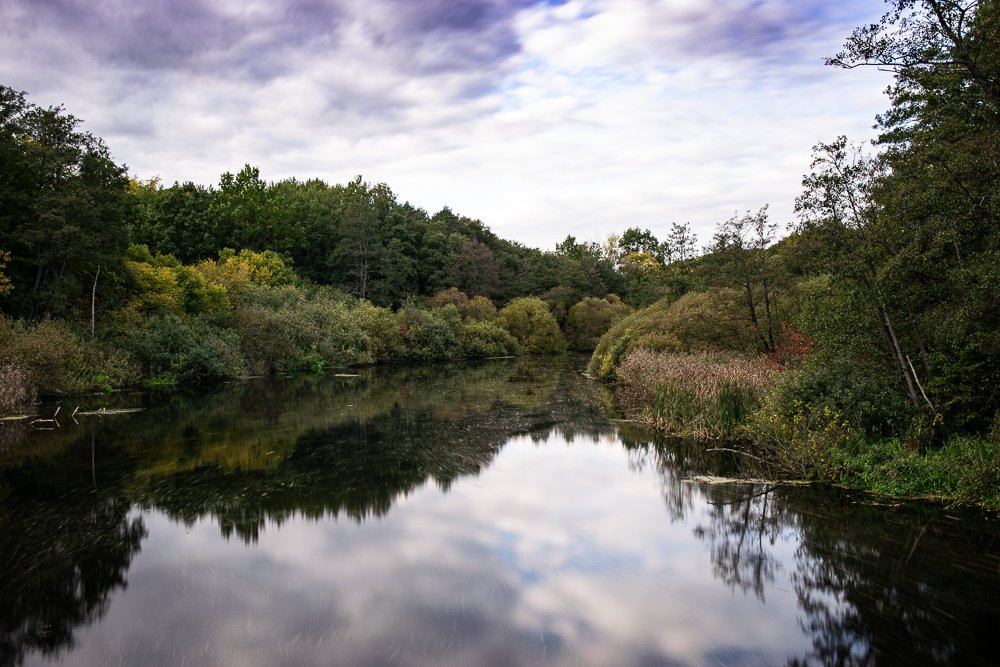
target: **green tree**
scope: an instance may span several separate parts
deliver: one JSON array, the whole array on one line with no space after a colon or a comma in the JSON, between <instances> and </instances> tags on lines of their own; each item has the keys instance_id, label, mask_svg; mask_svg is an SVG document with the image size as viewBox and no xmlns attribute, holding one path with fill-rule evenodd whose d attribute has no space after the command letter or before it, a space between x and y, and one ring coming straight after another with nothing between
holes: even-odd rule
<instances>
[{"instance_id":1,"label":"green tree","mask_svg":"<svg viewBox=\"0 0 1000 667\"><path fill-rule=\"evenodd\" d=\"M10 297L11 309L33 320L44 314L70 315L89 310L91 287L99 267L112 274L118 272L126 241L123 225L127 179L125 168L114 163L103 141L79 129L80 121L59 107L41 108L27 101L26 94L0 85L0 233L10 254L9 277L16 289Z\"/></svg>"},{"instance_id":2,"label":"green tree","mask_svg":"<svg viewBox=\"0 0 1000 667\"><path fill-rule=\"evenodd\" d=\"M804 181L806 188L798 203L804 232L822 239L820 259L833 278L831 289L857 297L840 302L866 303L877 325L867 345L879 353L887 366L895 368L900 388L916 414L950 429L986 429L1000 402L1000 322L995 295L1000 292L1000 166L995 157L1000 151L1000 66L1000 9L995 2L953 2L941 0L893 0L881 22L856 30L830 64L843 67L876 66L895 72L890 109L879 118L881 152L873 156L850 146L844 138L817 148L813 171Z\"/></svg>"},{"instance_id":3,"label":"green tree","mask_svg":"<svg viewBox=\"0 0 1000 667\"><path fill-rule=\"evenodd\" d=\"M531 297L516 298L497 314L497 323L517 340L524 352L536 354L551 354L565 352L565 343L556 321L543 300Z\"/></svg>"},{"instance_id":4,"label":"green tree","mask_svg":"<svg viewBox=\"0 0 1000 667\"><path fill-rule=\"evenodd\" d=\"M755 331L760 351L767 353L773 352L776 348L780 331L780 320L778 316L777 291L779 279L774 260L775 250L773 243L775 227L768 219L766 205L755 213L748 212L741 216L736 215L720 225L713 240L711 268L714 280L720 287L734 287L740 290L744 307L743 312Z\"/></svg>"}]
</instances>

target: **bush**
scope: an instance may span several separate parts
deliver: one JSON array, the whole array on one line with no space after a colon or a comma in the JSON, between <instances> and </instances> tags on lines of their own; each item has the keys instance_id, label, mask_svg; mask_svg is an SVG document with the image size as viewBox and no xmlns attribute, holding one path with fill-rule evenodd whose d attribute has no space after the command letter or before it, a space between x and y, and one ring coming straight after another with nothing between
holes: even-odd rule
<instances>
[{"instance_id":1,"label":"bush","mask_svg":"<svg viewBox=\"0 0 1000 667\"><path fill-rule=\"evenodd\" d=\"M471 321L462 325L462 348L463 356L478 358L514 355L520 350L516 339L505 330L490 322Z\"/></svg>"},{"instance_id":2,"label":"bush","mask_svg":"<svg viewBox=\"0 0 1000 667\"><path fill-rule=\"evenodd\" d=\"M553 354L565 352L565 343L556 321L543 301L537 298L526 297L515 299L498 313L497 323L516 339L524 352L534 354Z\"/></svg>"},{"instance_id":3,"label":"bush","mask_svg":"<svg viewBox=\"0 0 1000 667\"><path fill-rule=\"evenodd\" d=\"M405 340L404 352L405 358L418 361L440 360L456 358L461 355L462 349L457 330L461 329L460 318L454 305L432 311L423 310L407 304L397 315L400 330Z\"/></svg>"},{"instance_id":4,"label":"bush","mask_svg":"<svg viewBox=\"0 0 1000 667\"><path fill-rule=\"evenodd\" d=\"M46 395L91 391L131 385L139 381L140 368L127 353L102 341L84 340L68 322L53 320L44 320L34 325L0 316L0 349L4 350L2 361L19 369L30 390Z\"/></svg>"},{"instance_id":5,"label":"bush","mask_svg":"<svg viewBox=\"0 0 1000 667\"><path fill-rule=\"evenodd\" d=\"M477 295L469 300L466 304L459 306L459 310L463 319L477 321L494 321L498 313L496 307L487 296Z\"/></svg>"},{"instance_id":6,"label":"bush","mask_svg":"<svg viewBox=\"0 0 1000 667\"><path fill-rule=\"evenodd\" d=\"M594 350L588 369L591 374L601 379L612 379L615 370L624 358L637 349L665 352L698 352L718 350L749 354L756 349L752 328L742 318L737 302L739 294L729 289L714 289L700 292L690 292L672 302L665 298L650 306L618 320L601 338Z\"/></svg>"},{"instance_id":7,"label":"bush","mask_svg":"<svg viewBox=\"0 0 1000 667\"><path fill-rule=\"evenodd\" d=\"M207 383L241 375L244 371L243 359L239 349L239 338L233 330L215 328L199 317L187 322L172 314L150 316L125 336L124 343L132 354L140 361L147 376L187 384Z\"/></svg>"},{"instance_id":8,"label":"bush","mask_svg":"<svg viewBox=\"0 0 1000 667\"><path fill-rule=\"evenodd\" d=\"M569 310L565 325L565 331L568 344L570 348L576 351L593 351L599 342L602 335L609 329L613 322L627 314L630 309L617 298L613 300L588 297L573 305Z\"/></svg>"},{"instance_id":9,"label":"bush","mask_svg":"<svg viewBox=\"0 0 1000 667\"><path fill-rule=\"evenodd\" d=\"M888 435L902 433L910 424L913 411L896 387L894 369L867 365L859 360L834 357L828 353L822 352L810 358L801 366L782 374L780 380L773 389L774 395L770 403L775 406L784 406L785 416L790 418L803 404L811 410L829 410L843 416L851 428L867 435Z\"/></svg>"}]
</instances>

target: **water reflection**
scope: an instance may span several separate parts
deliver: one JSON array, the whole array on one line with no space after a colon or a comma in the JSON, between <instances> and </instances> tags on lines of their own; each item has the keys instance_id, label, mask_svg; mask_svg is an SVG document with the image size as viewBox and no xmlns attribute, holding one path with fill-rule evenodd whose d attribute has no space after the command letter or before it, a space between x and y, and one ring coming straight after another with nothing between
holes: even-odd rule
<instances>
[{"instance_id":1,"label":"water reflection","mask_svg":"<svg viewBox=\"0 0 1000 667\"><path fill-rule=\"evenodd\" d=\"M0 664L365 664L935 664L994 664L998 655L988 640L1000 619L991 607L1000 579L996 525L976 519L956 523L939 508L877 509L830 490L748 485L707 486L690 482L694 473L726 474L729 462L679 442L652 442L648 432L608 420L601 389L581 378L571 363L520 359L479 365L360 372L359 377L236 385L206 396L120 397L113 399L146 411L98 421L94 418L49 433L0 433L7 450L0 459L0 537L5 557L0 585Z\"/></svg>"}]
</instances>

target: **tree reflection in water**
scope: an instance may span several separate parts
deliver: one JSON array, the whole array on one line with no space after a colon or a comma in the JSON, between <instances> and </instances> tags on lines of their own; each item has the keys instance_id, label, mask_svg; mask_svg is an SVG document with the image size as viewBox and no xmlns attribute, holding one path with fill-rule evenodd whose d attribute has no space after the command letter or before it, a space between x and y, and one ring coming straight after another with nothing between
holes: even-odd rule
<instances>
[{"instance_id":1,"label":"tree reflection in water","mask_svg":"<svg viewBox=\"0 0 1000 667\"><path fill-rule=\"evenodd\" d=\"M1000 626L1000 608L995 603L1000 590L1000 531L995 520L971 513L958 522L954 511L935 504L905 504L898 507L875 507L862 496L830 488L734 484L719 485L686 483L683 470L719 468L720 462L707 460L704 453L681 443L660 444L656 449L667 511L676 520L681 520L702 502L707 509L693 534L707 542L716 576L731 587L755 594L763 603L779 569L789 570L798 601L800 624L812 639L813 650L809 654L787 660L789 665L874 665L879 664L1000 665L1000 650L993 635ZM797 544L792 561L784 563L775 544L780 540Z\"/></svg>"},{"instance_id":2,"label":"tree reflection in water","mask_svg":"<svg viewBox=\"0 0 1000 667\"><path fill-rule=\"evenodd\" d=\"M705 547L715 577L731 589L756 598L765 608L779 580L792 582L801 626L811 639L812 651L788 660L793 665L950 664L1000 664L992 634L1000 624L995 600L1000 590L1000 544L996 524L972 518L959 524L940 507L872 508L837 490L752 484L706 485L690 481L699 473L733 474L733 462L690 443L651 440L644 428L608 421L603 388L584 379L563 361L518 360L475 365L359 371L359 377L242 384L205 396L119 397L125 406L147 407L148 411L41 434L0 428L0 499L0 544L4 558L0 589L0 664L16 664L32 652L53 657L74 644L74 631L101 618L115 592L126 586L126 574L147 533L136 507L163 513L188 525L210 517L223 535L252 545L262 533L296 516L314 519L344 516L358 523L385 516L400 499L431 482L446 491L460 477L481 474L511 437L526 436L540 445L555 432L569 443L579 436L620 441L628 451L628 464L635 472L655 468L669 521L689 526Z\"/></svg>"},{"instance_id":3,"label":"tree reflection in water","mask_svg":"<svg viewBox=\"0 0 1000 667\"><path fill-rule=\"evenodd\" d=\"M73 646L75 629L92 623L103 615L113 593L127 585L126 574L147 533L141 517L130 514L131 503L124 498L115 476L98 475L93 451L89 446L76 449L77 465L39 465L19 470L16 476L0 469L0 485L6 497L0 510L0 551L3 555L4 572L0 580L0 665L18 665L31 651L52 657Z\"/></svg>"}]
</instances>

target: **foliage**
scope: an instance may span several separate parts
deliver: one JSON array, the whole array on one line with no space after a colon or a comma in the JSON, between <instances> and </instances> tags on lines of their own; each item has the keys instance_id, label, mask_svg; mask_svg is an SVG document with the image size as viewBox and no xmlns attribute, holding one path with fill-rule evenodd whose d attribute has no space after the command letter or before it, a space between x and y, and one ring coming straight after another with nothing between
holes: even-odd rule
<instances>
[{"instance_id":1,"label":"foliage","mask_svg":"<svg viewBox=\"0 0 1000 667\"><path fill-rule=\"evenodd\" d=\"M127 180L124 168L111 161L109 151L100 139L78 129L80 121L59 107L42 108L28 102L25 94L0 85L0 236L10 257L7 275L15 289L7 296L13 313L21 313L30 321L45 315L66 316L90 301L92 283L99 266L112 275L117 272L125 242L123 223Z\"/></svg>"},{"instance_id":2,"label":"foliage","mask_svg":"<svg viewBox=\"0 0 1000 667\"><path fill-rule=\"evenodd\" d=\"M891 370L914 418L935 424L942 442L948 432L983 432L1000 404L1000 316L995 296L1000 285L1000 197L995 186L1000 174L1000 165L993 157L1000 147L1000 69L995 53L1000 52L1000 26L996 3L893 0L881 22L857 29L831 64L846 67L869 65L890 69L897 75L889 93L892 107L879 118L881 153L873 154L850 145L845 138L817 146L813 172L804 180L805 190L798 204L802 217L802 232L821 239L814 247L826 249L814 257L832 277L832 290L849 294L873 323L857 334L858 345L837 350L844 357L866 347Z\"/></svg>"},{"instance_id":3,"label":"foliage","mask_svg":"<svg viewBox=\"0 0 1000 667\"><path fill-rule=\"evenodd\" d=\"M699 292L689 292L675 301L665 299L625 317L613 325L597 344L589 366L589 373L602 379L612 379L615 369L626 356L637 349L672 352L693 352L715 350L726 350L736 352L748 352L754 349L754 334L747 322L735 314L739 307L739 292L729 289L713 289Z\"/></svg>"},{"instance_id":4,"label":"foliage","mask_svg":"<svg viewBox=\"0 0 1000 667\"><path fill-rule=\"evenodd\" d=\"M556 321L543 300L536 298L523 297L514 300L498 312L497 323L515 338L524 352L531 354L557 354L565 351L565 343Z\"/></svg>"},{"instance_id":5,"label":"foliage","mask_svg":"<svg viewBox=\"0 0 1000 667\"><path fill-rule=\"evenodd\" d=\"M897 438L879 440L856 452L837 450L832 453L836 466L825 479L886 495L909 497L928 496L965 504L978 504L994 510L1000 508L1000 443L990 439L961 436L949 439L941 447L923 451L914 451Z\"/></svg>"},{"instance_id":6,"label":"foliage","mask_svg":"<svg viewBox=\"0 0 1000 667\"><path fill-rule=\"evenodd\" d=\"M85 391L102 390L108 386L120 387L136 384L140 377L140 369L130 355L101 340L95 341L83 340L77 330L64 322L48 319L32 324L0 315L0 362L17 368L22 381L32 390L42 394L75 393Z\"/></svg>"},{"instance_id":7,"label":"foliage","mask_svg":"<svg viewBox=\"0 0 1000 667\"><path fill-rule=\"evenodd\" d=\"M140 362L147 377L171 378L181 384L203 384L241 375L243 371L243 358L240 352L240 341L234 331L215 327L201 317L192 318L186 321L171 313L152 315L144 319L139 326L128 332L122 342L125 348Z\"/></svg>"},{"instance_id":8,"label":"foliage","mask_svg":"<svg viewBox=\"0 0 1000 667\"><path fill-rule=\"evenodd\" d=\"M461 355L462 349L460 341L460 316L454 304L431 311L422 310L412 306L406 306L398 312L398 321L405 340L404 357L411 360L422 361L438 360L455 358Z\"/></svg>"},{"instance_id":9,"label":"foliage","mask_svg":"<svg viewBox=\"0 0 1000 667\"><path fill-rule=\"evenodd\" d=\"M10 260L10 253L4 250L0 249L0 296L7 294L13 290L13 286L8 277L3 272L7 265Z\"/></svg>"},{"instance_id":10,"label":"foliage","mask_svg":"<svg viewBox=\"0 0 1000 667\"><path fill-rule=\"evenodd\" d=\"M573 350L583 352L593 351L601 337L616 320L627 314L630 310L616 295L610 295L604 299L588 297L570 307L565 324L565 333L569 347Z\"/></svg>"},{"instance_id":11,"label":"foliage","mask_svg":"<svg viewBox=\"0 0 1000 667\"><path fill-rule=\"evenodd\" d=\"M209 284L203 274L190 267L183 265L171 255L152 255L146 246L132 246L129 249L125 265L132 282L131 290L132 296L118 317L128 320L142 314L159 313L172 313L179 316L227 312L229 307L226 290L221 284Z\"/></svg>"},{"instance_id":12,"label":"foliage","mask_svg":"<svg viewBox=\"0 0 1000 667\"><path fill-rule=\"evenodd\" d=\"M493 302L487 297L481 295L477 295L461 306L459 306L460 313L465 320L488 322L495 320L497 313L497 309Z\"/></svg>"},{"instance_id":13,"label":"foliage","mask_svg":"<svg viewBox=\"0 0 1000 667\"><path fill-rule=\"evenodd\" d=\"M520 350L518 342L510 333L491 322L485 321L471 320L464 323L461 330L463 356L478 358L506 356L517 354Z\"/></svg>"}]
</instances>

